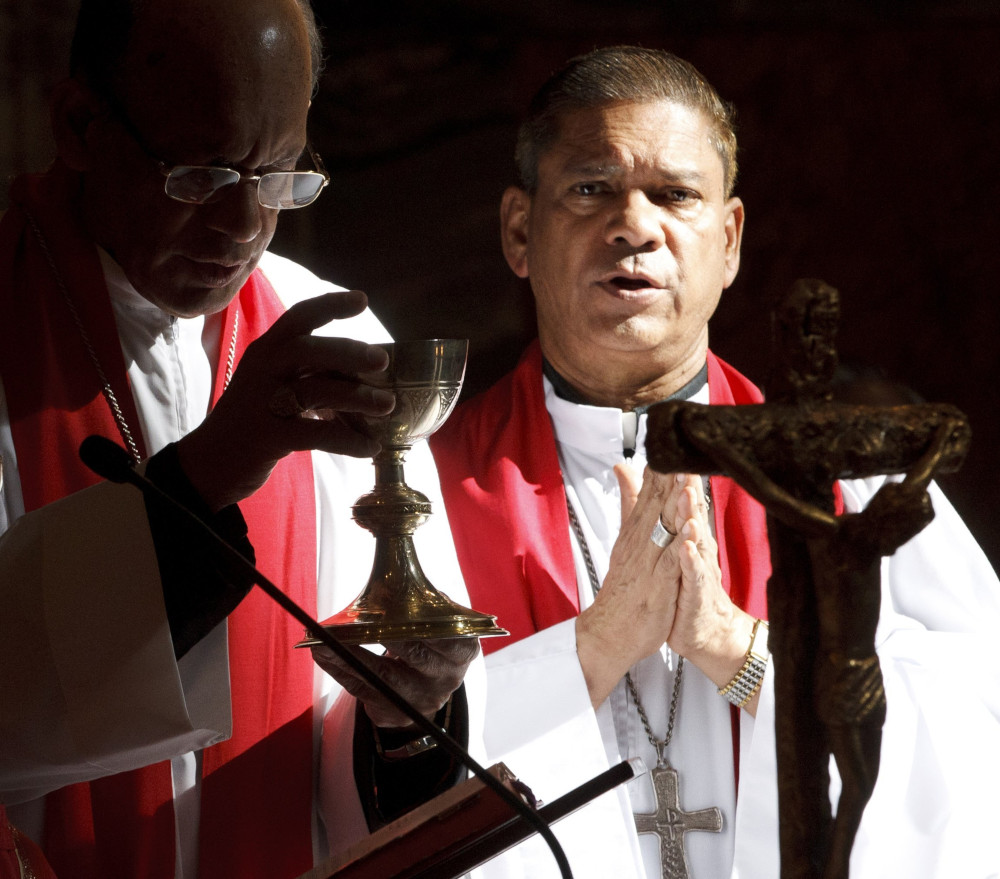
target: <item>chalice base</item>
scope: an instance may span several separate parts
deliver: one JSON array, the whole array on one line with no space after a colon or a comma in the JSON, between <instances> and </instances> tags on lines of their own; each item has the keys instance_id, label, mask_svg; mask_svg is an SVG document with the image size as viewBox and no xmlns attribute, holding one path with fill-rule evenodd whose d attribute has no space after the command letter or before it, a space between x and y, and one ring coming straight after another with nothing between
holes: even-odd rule
<instances>
[{"instance_id":1,"label":"chalice base","mask_svg":"<svg viewBox=\"0 0 1000 879\"><path fill-rule=\"evenodd\" d=\"M439 594L440 603L432 604L426 600L420 606L419 613L391 620L383 609L366 610L362 602L356 602L346 609L322 622L323 627L342 643L354 645L385 643L397 641L428 639L477 638L510 635L508 631L499 627L494 616L480 613L452 602ZM310 636L295 646L310 646L321 643Z\"/></svg>"},{"instance_id":2,"label":"chalice base","mask_svg":"<svg viewBox=\"0 0 1000 879\"><path fill-rule=\"evenodd\" d=\"M410 534L378 538L375 564L367 585L351 605L320 624L342 643L358 645L422 639L475 638L510 635L508 631L498 626L495 617L458 604L440 592L427 580L416 557ZM311 646L320 642L309 635L296 646Z\"/></svg>"}]
</instances>

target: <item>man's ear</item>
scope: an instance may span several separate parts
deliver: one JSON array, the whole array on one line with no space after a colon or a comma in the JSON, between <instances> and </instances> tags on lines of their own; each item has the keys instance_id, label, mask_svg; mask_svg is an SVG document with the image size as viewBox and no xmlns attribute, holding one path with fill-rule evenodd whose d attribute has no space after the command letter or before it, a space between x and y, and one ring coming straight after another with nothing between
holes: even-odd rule
<instances>
[{"instance_id":1,"label":"man's ear","mask_svg":"<svg viewBox=\"0 0 1000 879\"><path fill-rule=\"evenodd\" d=\"M511 186L504 192L501 204L501 232L503 253L510 267L518 277L525 278L529 277L528 254L528 226L530 211L530 195L521 187Z\"/></svg>"},{"instance_id":2,"label":"man's ear","mask_svg":"<svg viewBox=\"0 0 1000 879\"><path fill-rule=\"evenodd\" d=\"M735 279L739 269L740 263L741 246L745 215L742 201L738 198L733 197L728 200L725 207L727 214L725 224L725 278L723 288L728 288Z\"/></svg>"},{"instance_id":3,"label":"man's ear","mask_svg":"<svg viewBox=\"0 0 1000 879\"><path fill-rule=\"evenodd\" d=\"M87 86L75 79L65 79L55 87L50 102L50 115L53 134L59 157L72 169L79 171L89 170L92 160L91 142L89 136L91 124L105 112L104 102Z\"/></svg>"}]
</instances>

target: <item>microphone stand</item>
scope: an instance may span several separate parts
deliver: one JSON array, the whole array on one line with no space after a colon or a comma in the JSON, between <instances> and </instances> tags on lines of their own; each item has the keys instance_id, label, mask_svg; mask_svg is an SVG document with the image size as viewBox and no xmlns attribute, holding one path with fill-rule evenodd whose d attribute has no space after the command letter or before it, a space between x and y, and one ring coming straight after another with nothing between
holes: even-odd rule
<instances>
[{"instance_id":1,"label":"microphone stand","mask_svg":"<svg viewBox=\"0 0 1000 879\"><path fill-rule=\"evenodd\" d=\"M467 767L537 831L547 843L558 865L563 879L572 879L572 873L563 849L548 824L538 813L506 787L471 756L467 750L445 730L437 726L356 657L323 626L283 592L191 510L173 498L136 470L128 453L114 441L100 435L90 435L81 444L79 452L82 462L101 477L117 483L129 482L145 494L152 494L195 523L207 538L249 575L253 582L302 625L315 638L332 651L440 745L448 753Z\"/></svg>"}]
</instances>

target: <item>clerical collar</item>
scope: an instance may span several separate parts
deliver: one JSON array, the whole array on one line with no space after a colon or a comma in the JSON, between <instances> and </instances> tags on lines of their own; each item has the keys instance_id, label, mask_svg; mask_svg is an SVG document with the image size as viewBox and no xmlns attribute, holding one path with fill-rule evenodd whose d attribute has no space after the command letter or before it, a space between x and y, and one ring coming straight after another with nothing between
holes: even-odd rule
<instances>
[{"instance_id":1,"label":"clerical collar","mask_svg":"<svg viewBox=\"0 0 1000 879\"><path fill-rule=\"evenodd\" d=\"M635 452L639 426L639 417L647 412L653 403L637 407L633 410L621 410L621 424L623 444L623 455L630 460ZM561 399L577 405L590 405L551 364L543 357L543 373L550 383L556 396ZM707 384L708 371L706 362L696 376L677 391L657 403L669 400L689 400L703 390Z\"/></svg>"},{"instance_id":2,"label":"clerical collar","mask_svg":"<svg viewBox=\"0 0 1000 879\"><path fill-rule=\"evenodd\" d=\"M654 403L636 407L633 411L638 415L644 414L653 405L670 400L678 400L683 401L691 398L704 388L708 379L707 361L695 376L679 390ZM543 357L542 363L543 372L552 384L557 396L569 402L586 405L592 405L562 376L555 369L547 359Z\"/></svg>"}]
</instances>

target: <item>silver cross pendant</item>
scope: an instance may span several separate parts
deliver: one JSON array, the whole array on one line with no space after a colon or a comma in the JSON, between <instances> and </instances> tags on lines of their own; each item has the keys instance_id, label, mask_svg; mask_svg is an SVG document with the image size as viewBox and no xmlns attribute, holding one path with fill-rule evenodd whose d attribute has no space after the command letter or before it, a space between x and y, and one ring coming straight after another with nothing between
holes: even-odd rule
<instances>
[{"instance_id":1,"label":"silver cross pendant","mask_svg":"<svg viewBox=\"0 0 1000 879\"><path fill-rule=\"evenodd\" d=\"M721 832L723 824L722 814L718 806L693 812L684 812L679 805L679 784L677 771L668 765L661 765L651 771L657 812L633 815L638 834L651 833L658 835L660 840L661 872L662 879L689 879L689 870L684 847L684 834L691 831Z\"/></svg>"}]
</instances>

